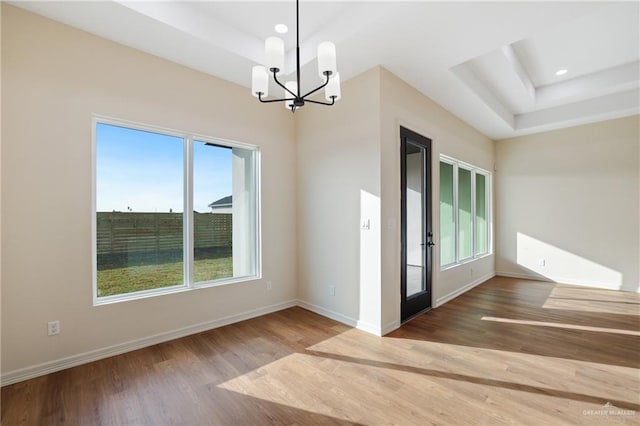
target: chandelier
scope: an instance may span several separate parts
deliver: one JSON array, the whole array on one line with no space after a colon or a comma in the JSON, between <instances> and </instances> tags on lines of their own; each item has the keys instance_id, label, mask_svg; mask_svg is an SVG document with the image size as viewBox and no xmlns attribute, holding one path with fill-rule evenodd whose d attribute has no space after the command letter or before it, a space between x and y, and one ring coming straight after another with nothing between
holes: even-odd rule
<instances>
[{"instance_id":1,"label":"chandelier","mask_svg":"<svg viewBox=\"0 0 640 426\"><path fill-rule=\"evenodd\" d=\"M287 82L283 85L278 79L278 74L282 72L284 67L284 41L277 37L268 37L265 42L265 66L259 65L252 67L252 94L264 103L284 102L285 107L295 113L296 109L304 106L306 102L331 106L341 97L340 86L340 76L336 69L336 52L334 43L326 41L319 44L317 58L319 76L323 80L322 84L305 94L301 94L300 73L299 19L299 0L296 0L296 80ZM268 96L269 82L269 73L271 73L276 84L284 89L284 97L277 99L264 99ZM325 102L307 98L317 92L325 87Z\"/></svg>"}]
</instances>

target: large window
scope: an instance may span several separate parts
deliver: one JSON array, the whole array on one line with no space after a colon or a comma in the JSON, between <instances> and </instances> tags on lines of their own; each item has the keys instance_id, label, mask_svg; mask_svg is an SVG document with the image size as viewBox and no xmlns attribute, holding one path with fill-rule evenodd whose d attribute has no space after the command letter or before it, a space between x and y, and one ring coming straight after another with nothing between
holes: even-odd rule
<instances>
[{"instance_id":1,"label":"large window","mask_svg":"<svg viewBox=\"0 0 640 426\"><path fill-rule=\"evenodd\" d=\"M441 267L449 267L485 255L489 253L489 225L490 187L490 173L470 165L442 155L440 161L440 261Z\"/></svg>"},{"instance_id":2,"label":"large window","mask_svg":"<svg viewBox=\"0 0 640 426\"><path fill-rule=\"evenodd\" d=\"M255 147L182 133L105 119L95 118L94 124L95 173L94 296L95 304L224 283L259 276L258 199L258 152Z\"/></svg>"}]
</instances>

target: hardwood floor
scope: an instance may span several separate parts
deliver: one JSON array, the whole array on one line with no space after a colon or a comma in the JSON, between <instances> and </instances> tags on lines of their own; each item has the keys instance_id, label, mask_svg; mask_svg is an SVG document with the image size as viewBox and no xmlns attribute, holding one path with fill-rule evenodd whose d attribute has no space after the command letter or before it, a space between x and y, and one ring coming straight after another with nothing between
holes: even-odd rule
<instances>
[{"instance_id":1,"label":"hardwood floor","mask_svg":"<svg viewBox=\"0 0 640 426\"><path fill-rule=\"evenodd\" d=\"M268 424L452 424L515 424L538 425L575 424L640 424L640 296L635 294L496 277L451 302L417 318L382 339L348 327L297 307L2 388L2 425L196 425L225 424L257 425Z\"/></svg>"}]
</instances>

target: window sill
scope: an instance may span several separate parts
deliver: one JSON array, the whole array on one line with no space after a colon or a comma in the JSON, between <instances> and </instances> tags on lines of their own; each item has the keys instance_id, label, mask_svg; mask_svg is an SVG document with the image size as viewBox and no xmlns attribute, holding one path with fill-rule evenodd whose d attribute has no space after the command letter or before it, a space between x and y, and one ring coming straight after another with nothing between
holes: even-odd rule
<instances>
[{"instance_id":1,"label":"window sill","mask_svg":"<svg viewBox=\"0 0 640 426\"><path fill-rule=\"evenodd\" d=\"M94 298L93 306L99 306L117 303L137 300L166 295L187 292L207 288L223 286L238 283L257 280L262 278L260 274L255 275L246 276L206 282L197 283L190 287L183 285L174 286L151 290L146 290L132 293Z\"/></svg>"},{"instance_id":2,"label":"window sill","mask_svg":"<svg viewBox=\"0 0 640 426\"><path fill-rule=\"evenodd\" d=\"M440 272L442 272L454 269L457 267L471 263L475 261L480 260L493 255L493 253L488 253L475 257L469 258L456 263L443 266L440 268Z\"/></svg>"}]
</instances>

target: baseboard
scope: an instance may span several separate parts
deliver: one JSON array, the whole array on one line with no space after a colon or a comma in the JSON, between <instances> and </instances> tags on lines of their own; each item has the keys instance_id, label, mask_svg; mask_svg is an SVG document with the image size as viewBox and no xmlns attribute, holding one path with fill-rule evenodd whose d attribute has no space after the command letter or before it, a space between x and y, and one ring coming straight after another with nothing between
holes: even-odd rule
<instances>
[{"instance_id":1,"label":"baseboard","mask_svg":"<svg viewBox=\"0 0 640 426\"><path fill-rule=\"evenodd\" d=\"M435 307L439 307L448 302L468 291L480 284L494 277L497 274L492 272L481 277L464 286L457 290L437 299Z\"/></svg>"},{"instance_id":2,"label":"baseboard","mask_svg":"<svg viewBox=\"0 0 640 426\"><path fill-rule=\"evenodd\" d=\"M349 317L344 315L310 303L302 300L298 300L298 306L306 309L344 324L350 326L377 336L383 336L395 330L400 327L399 321L395 320L386 324L382 327L366 322Z\"/></svg>"},{"instance_id":3,"label":"baseboard","mask_svg":"<svg viewBox=\"0 0 640 426\"><path fill-rule=\"evenodd\" d=\"M399 320L395 320L386 324L385 324L382 330L382 334L383 336L399 328L400 328L401 325Z\"/></svg>"},{"instance_id":4,"label":"baseboard","mask_svg":"<svg viewBox=\"0 0 640 426\"><path fill-rule=\"evenodd\" d=\"M292 307L298 304L296 300L292 300L276 304L202 323L119 344L67 357L5 373L0 378L0 386L4 386L55 372L124 353L205 331L264 315Z\"/></svg>"},{"instance_id":5,"label":"baseboard","mask_svg":"<svg viewBox=\"0 0 640 426\"><path fill-rule=\"evenodd\" d=\"M497 271L495 275L514 278L526 279L572 285L595 288L611 290L635 292L640 292L640 283L637 287L625 288L621 286L612 285L611 283L560 277L545 277L538 275L523 273L518 273L501 271Z\"/></svg>"},{"instance_id":6,"label":"baseboard","mask_svg":"<svg viewBox=\"0 0 640 426\"><path fill-rule=\"evenodd\" d=\"M514 278L527 279L531 280L540 281L551 282L551 280L536 274L532 274L513 272L500 271L496 271L495 275L498 276Z\"/></svg>"},{"instance_id":7,"label":"baseboard","mask_svg":"<svg viewBox=\"0 0 640 426\"><path fill-rule=\"evenodd\" d=\"M377 326L373 324L358 320L356 326L357 329L373 334L379 337L383 335L381 327Z\"/></svg>"},{"instance_id":8,"label":"baseboard","mask_svg":"<svg viewBox=\"0 0 640 426\"><path fill-rule=\"evenodd\" d=\"M339 313L305 301L301 300L297 300L297 305L301 307L310 311L342 323L351 327L357 327L358 323L356 319L349 317Z\"/></svg>"}]
</instances>

